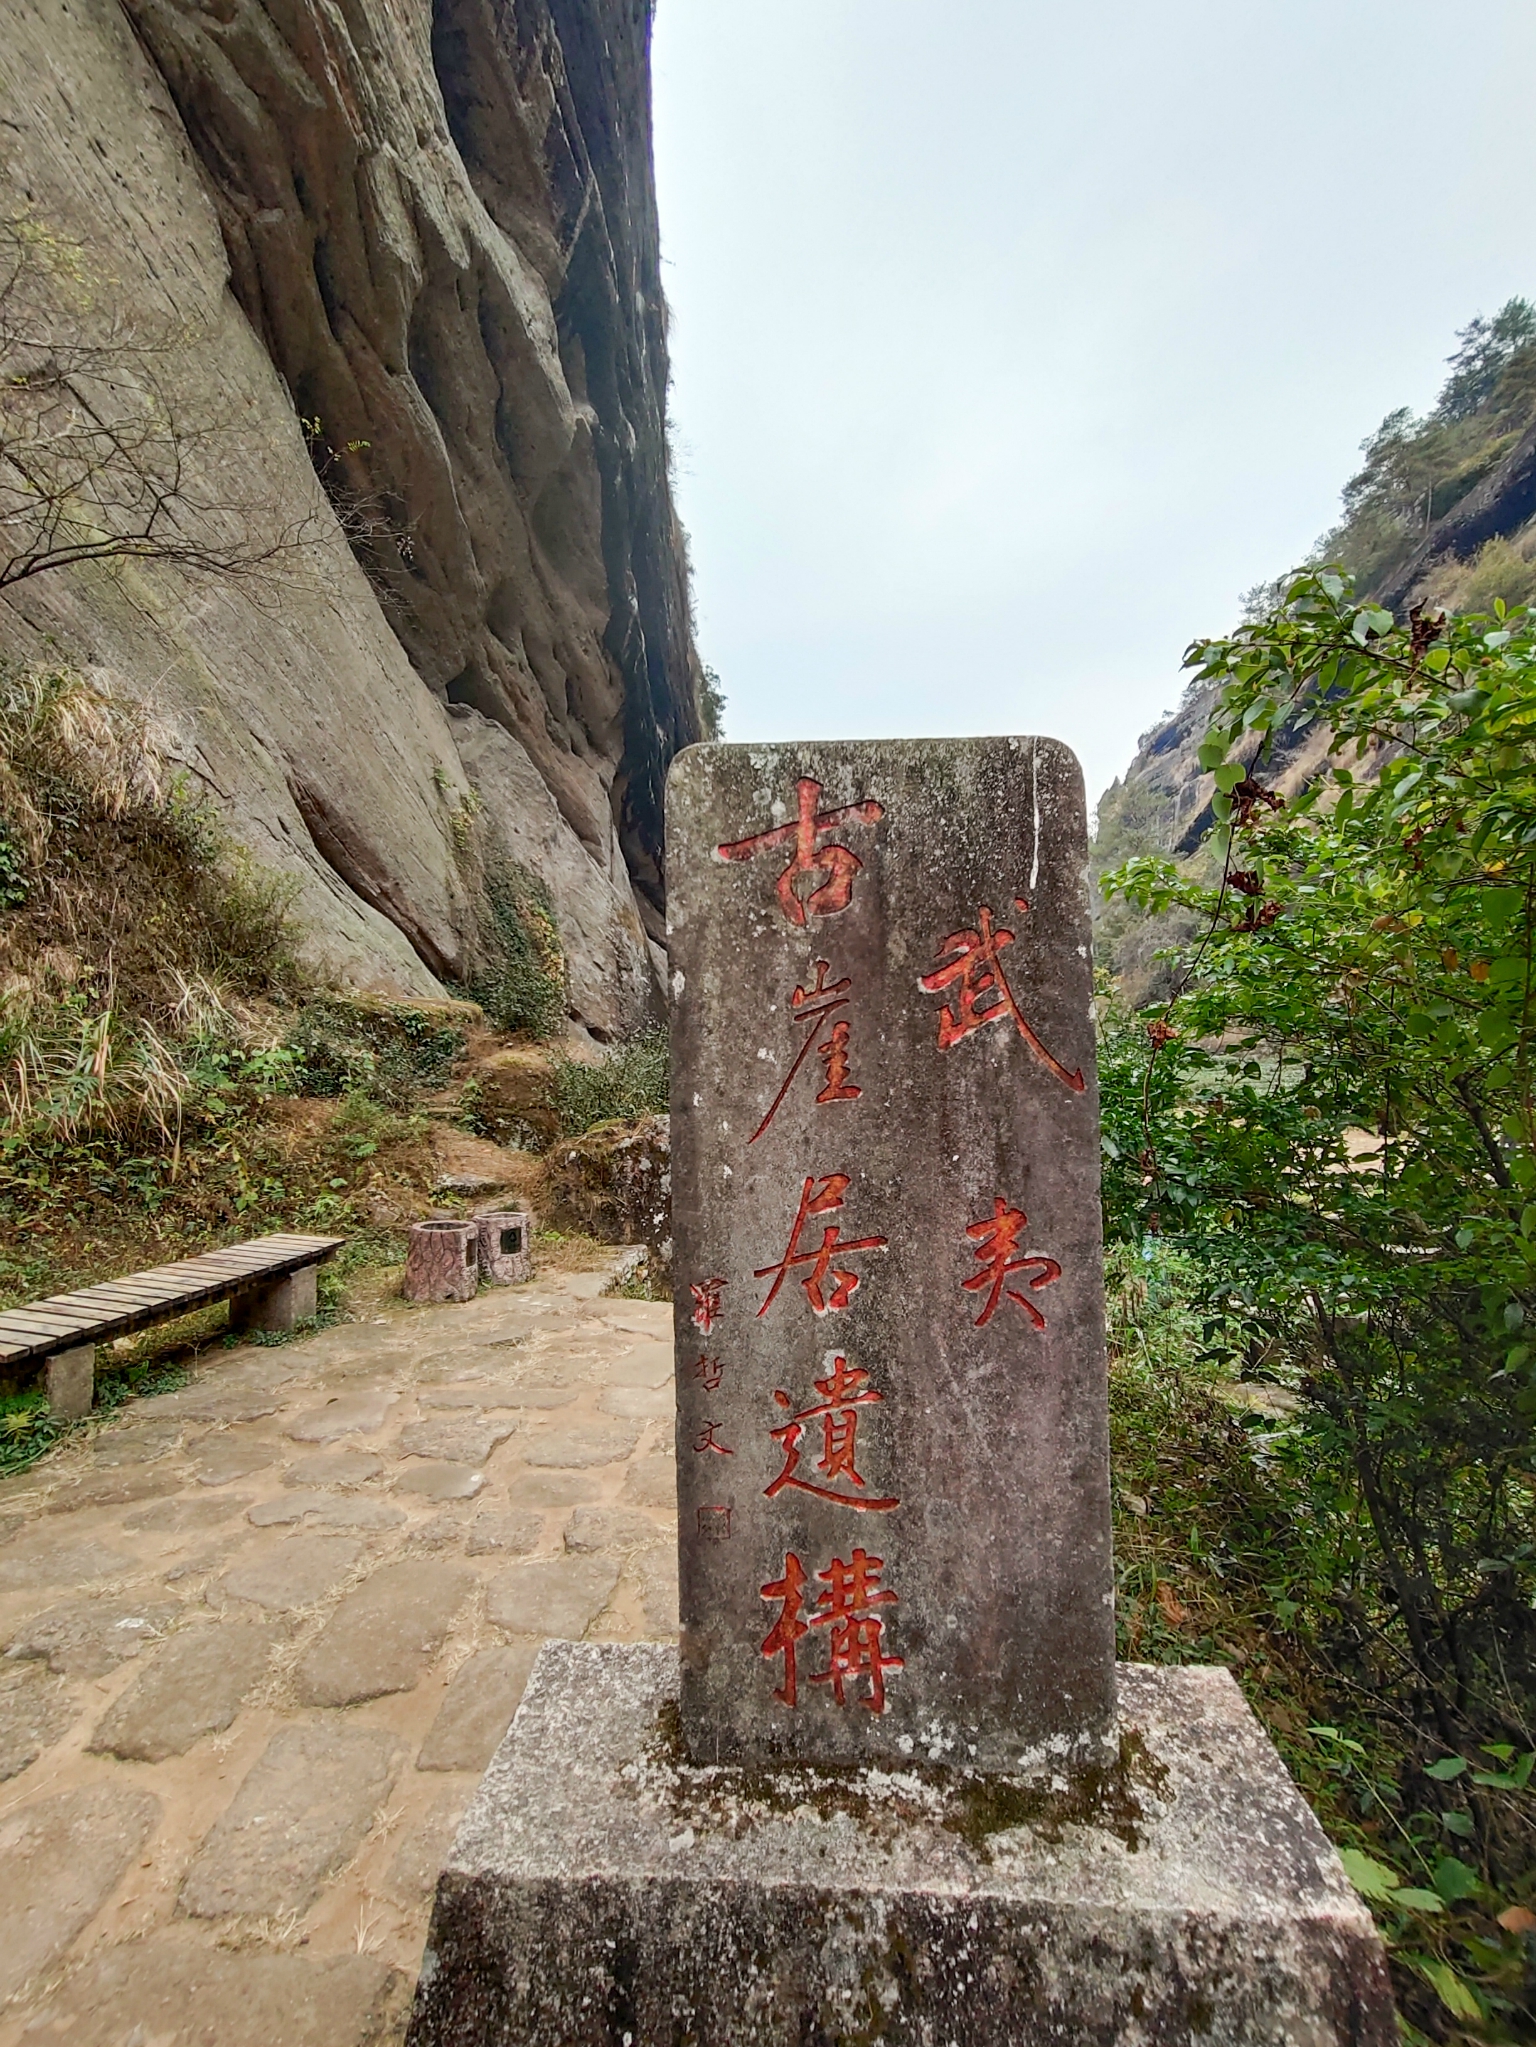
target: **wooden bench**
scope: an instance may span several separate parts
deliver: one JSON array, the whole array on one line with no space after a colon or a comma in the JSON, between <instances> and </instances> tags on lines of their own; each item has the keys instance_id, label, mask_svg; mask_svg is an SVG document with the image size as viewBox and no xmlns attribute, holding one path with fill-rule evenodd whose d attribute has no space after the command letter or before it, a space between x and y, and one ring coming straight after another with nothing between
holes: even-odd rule
<instances>
[{"instance_id":1,"label":"wooden bench","mask_svg":"<svg viewBox=\"0 0 1536 2047\"><path fill-rule=\"evenodd\" d=\"M0 1373L36 1362L44 1368L50 1413L67 1420L87 1414L93 1402L96 1344L227 1299L231 1301L231 1326L242 1329L290 1330L301 1320L317 1313L316 1268L344 1244L343 1238L278 1233L0 1313Z\"/></svg>"}]
</instances>

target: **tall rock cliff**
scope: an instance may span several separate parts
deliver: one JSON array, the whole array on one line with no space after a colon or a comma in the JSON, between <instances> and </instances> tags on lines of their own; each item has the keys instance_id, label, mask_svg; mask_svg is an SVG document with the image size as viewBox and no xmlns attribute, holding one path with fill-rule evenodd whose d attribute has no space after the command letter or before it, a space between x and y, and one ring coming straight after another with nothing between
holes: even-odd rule
<instances>
[{"instance_id":1,"label":"tall rock cliff","mask_svg":"<svg viewBox=\"0 0 1536 2047\"><path fill-rule=\"evenodd\" d=\"M662 896L661 791L667 760L699 732L685 552L666 481L666 328L651 163L648 0L9 0L0 64L4 204L80 248L69 311L87 330L152 336L156 385L189 421L190 498L214 508L259 506L305 540L251 575L202 577L164 561L61 569L16 585L0 605L0 653L70 657L154 705L169 752L211 791L259 858L294 877L313 952L352 983L410 993L473 980L488 941L487 877L514 862L548 889L566 958L571 1016L603 1038L633 1027L655 1001Z\"/></svg>"}]
</instances>

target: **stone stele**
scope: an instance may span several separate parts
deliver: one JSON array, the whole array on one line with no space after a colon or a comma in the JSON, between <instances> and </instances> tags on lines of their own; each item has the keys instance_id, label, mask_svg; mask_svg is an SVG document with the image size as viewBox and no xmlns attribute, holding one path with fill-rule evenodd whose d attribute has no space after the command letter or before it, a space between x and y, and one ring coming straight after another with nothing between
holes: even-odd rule
<instances>
[{"instance_id":1,"label":"stone stele","mask_svg":"<svg viewBox=\"0 0 1536 2047\"><path fill-rule=\"evenodd\" d=\"M1028 738L690 748L672 764L668 802L683 1737L697 1762L924 1760L1004 1770L1099 1761L1115 1717L1098 1127L1083 782L1075 757L1057 741Z\"/></svg>"},{"instance_id":2,"label":"stone stele","mask_svg":"<svg viewBox=\"0 0 1536 2047\"><path fill-rule=\"evenodd\" d=\"M1384 1961L1369 1914L1225 1670L1125 1666L1120 1681L1121 1760L1092 1783L1058 1794L957 1769L691 1766L677 1739L678 1662L670 1645L546 1643L517 1716L469 1809L439 1884L406 2047L873 2047L1388 2047L1397 2037Z\"/></svg>"}]
</instances>

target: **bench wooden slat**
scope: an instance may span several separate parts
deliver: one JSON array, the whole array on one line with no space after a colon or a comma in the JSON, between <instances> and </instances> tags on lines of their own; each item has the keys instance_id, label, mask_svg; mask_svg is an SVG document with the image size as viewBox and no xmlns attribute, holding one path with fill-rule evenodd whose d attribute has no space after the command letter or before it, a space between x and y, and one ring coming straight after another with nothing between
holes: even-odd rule
<instances>
[{"instance_id":1,"label":"bench wooden slat","mask_svg":"<svg viewBox=\"0 0 1536 2047\"><path fill-rule=\"evenodd\" d=\"M79 1327L88 1326L90 1318L43 1317L24 1311L13 1311L0 1320L0 1333L45 1336L60 1336L72 1334Z\"/></svg>"},{"instance_id":2,"label":"bench wooden slat","mask_svg":"<svg viewBox=\"0 0 1536 2047\"><path fill-rule=\"evenodd\" d=\"M331 1256L346 1240L295 1233L275 1233L267 1237L202 1254L10 1310L0 1310L0 1364L12 1364L89 1341L98 1342L229 1297L263 1278L277 1279Z\"/></svg>"}]
</instances>

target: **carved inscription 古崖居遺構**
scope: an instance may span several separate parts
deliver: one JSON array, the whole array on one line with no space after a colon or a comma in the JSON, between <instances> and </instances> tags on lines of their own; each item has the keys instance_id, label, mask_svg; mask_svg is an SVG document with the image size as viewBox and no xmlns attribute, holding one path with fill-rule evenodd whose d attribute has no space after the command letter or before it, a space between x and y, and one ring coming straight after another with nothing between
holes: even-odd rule
<instances>
[{"instance_id":1,"label":"carved inscription \u53e4\u5d16\u5c45\u907a\u69cb","mask_svg":"<svg viewBox=\"0 0 1536 2047\"><path fill-rule=\"evenodd\" d=\"M1066 748L1028 739L689 748L670 773L668 833L673 1013L673 1223L678 1292L678 1440L684 1737L699 1760L918 1758L1002 1768L1102 1754L1113 1719L1113 1654L1094 1069L1081 775Z\"/></svg>"}]
</instances>

